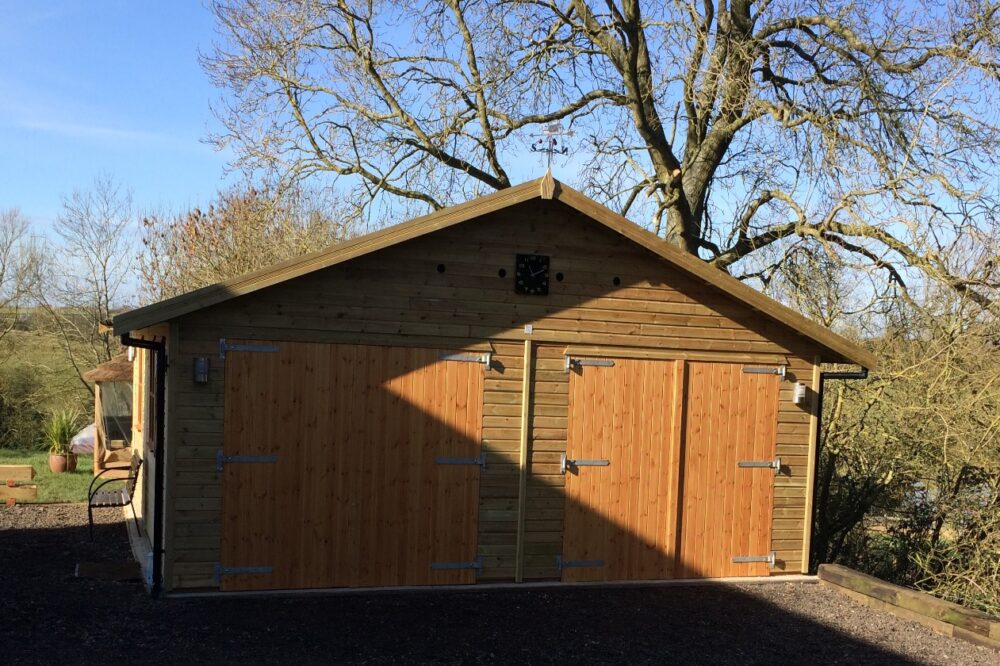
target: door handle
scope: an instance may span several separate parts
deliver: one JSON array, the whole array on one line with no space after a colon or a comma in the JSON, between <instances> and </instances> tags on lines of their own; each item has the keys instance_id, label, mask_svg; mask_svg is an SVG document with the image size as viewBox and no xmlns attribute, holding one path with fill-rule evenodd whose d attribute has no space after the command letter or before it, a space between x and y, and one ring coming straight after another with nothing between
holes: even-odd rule
<instances>
[{"instance_id":1,"label":"door handle","mask_svg":"<svg viewBox=\"0 0 1000 666\"><path fill-rule=\"evenodd\" d=\"M609 466L611 462L607 459L568 459L566 453L560 454L560 474L566 475L568 469L572 467L586 467L590 466L597 467Z\"/></svg>"}]
</instances>

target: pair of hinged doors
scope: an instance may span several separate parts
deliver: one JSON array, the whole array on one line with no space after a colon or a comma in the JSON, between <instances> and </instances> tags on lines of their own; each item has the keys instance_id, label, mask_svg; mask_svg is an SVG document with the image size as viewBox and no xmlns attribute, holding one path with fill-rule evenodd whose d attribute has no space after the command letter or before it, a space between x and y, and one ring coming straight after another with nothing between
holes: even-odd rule
<instances>
[{"instance_id":1,"label":"pair of hinged doors","mask_svg":"<svg viewBox=\"0 0 1000 666\"><path fill-rule=\"evenodd\" d=\"M217 459L223 490L221 562L216 567L219 586L228 590L475 583L484 364L489 356L427 349L339 344L225 341L225 408L224 445Z\"/></svg>"},{"instance_id":2,"label":"pair of hinged doors","mask_svg":"<svg viewBox=\"0 0 1000 666\"><path fill-rule=\"evenodd\" d=\"M771 556L771 523L775 469L780 368L751 366L738 363L614 358L571 361L567 449L564 460L566 507L562 555L556 562L562 579L567 581L632 580L767 575Z\"/></svg>"}]
</instances>

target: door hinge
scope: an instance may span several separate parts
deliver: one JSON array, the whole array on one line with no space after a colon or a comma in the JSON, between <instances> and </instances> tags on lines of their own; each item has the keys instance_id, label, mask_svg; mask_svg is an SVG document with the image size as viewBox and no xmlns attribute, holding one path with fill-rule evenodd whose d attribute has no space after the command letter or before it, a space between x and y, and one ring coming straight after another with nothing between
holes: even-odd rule
<instances>
[{"instance_id":1,"label":"door hinge","mask_svg":"<svg viewBox=\"0 0 1000 666\"><path fill-rule=\"evenodd\" d=\"M760 556L736 556L732 557L732 563L767 563L772 571L775 567L776 559L776 555L775 551L771 551L769 554Z\"/></svg>"},{"instance_id":2,"label":"door hinge","mask_svg":"<svg viewBox=\"0 0 1000 666\"><path fill-rule=\"evenodd\" d=\"M737 462L737 467L742 468L771 468L774 474L779 475L781 468L781 461L780 457L776 457L772 460L746 460Z\"/></svg>"},{"instance_id":3,"label":"door hinge","mask_svg":"<svg viewBox=\"0 0 1000 666\"><path fill-rule=\"evenodd\" d=\"M555 558L557 575L561 575L562 571L567 568L593 568L605 566L604 560L566 560L557 555Z\"/></svg>"},{"instance_id":4,"label":"door hinge","mask_svg":"<svg viewBox=\"0 0 1000 666\"><path fill-rule=\"evenodd\" d=\"M568 373L574 368L580 368L585 366L608 367L615 367L615 361L610 359L586 358L575 358L567 354L564 358L564 372Z\"/></svg>"},{"instance_id":5,"label":"door hinge","mask_svg":"<svg viewBox=\"0 0 1000 666\"><path fill-rule=\"evenodd\" d=\"M477 557L476 559L470 562L435 562L431 564L431 570L475 570L477 577L482 568L481 559Z\"/></svg>"},{"instance_id":6,"label":"door hinge","mask_svg":"<svg viewBox=\"0 0 1000 666\"><path fill-rule=\"evenodd\" d=\"M445 456L435 457L435 464L446 465L479 465L484 471L487 465L486 454L482 453L479 457L473 458L449 457Z\"/></svg>"},{"instance_id":7,"label":"door hinge","mask_svg":"<svg viewBox=\"0 0 1000 666\"><path fill-rule=\"evenodd\" d=\"M273 353L279 351L279 346L272 344L255 344L233 343L228 343L225 338L219 338L219 356L221 360L225 360L227 353L232 351L247 352L262 352Z\"/></svg>"},{"instance_id":8,"label":"door hinge","mask_svg":"<svg viewBox=\"0 0 1000 666\"><path fill-rule=\"evenodd\" d=\"M567 455L564 453L560 455L560 474L566 474L569 469L581 467L602 467L611 465L609 459L568 459Z\"/></svg>"},{"instance_id":9,"label":"door hinge","mask_svg":"<svg viewBox=\"0 0 1000 666\"><path fill-rule=\"evenodd\" d=\"M216 469L221 472L226 464L239 463L277 463L277 455L225 455L222 449L218 449L216 455Z\"/></svg>"},{"instance_id":10,"label":"door hinge","mask_svg":"<svg viewBox=\"0 0 1000 666\"><path fill-rule=\"evenodd\" d=\"M441 354L439 360L463 362L482 363L484 366L484 371L490 370L492 359L492 351L480 353L451 353Z\"/></svg>"},{"instance_id":11,"label":"door hinge","mask_svg":"<svg viewBox=\"0 0 1000 666\"><path fill-rule=\"evenodd\" d=\"M225 567L216 561L213 568L213 578L216 585L220 584L222 575L269 574L273 573L273 566L256 566L234 567Z\"/></svg>"},{"instance_id":12,"label":"door hinge","mask_svg":"<svg viewBox=\"0 0 1000 666\"><path fill-rule=\"evenodd\" d=\"M744 367L741 371L745 374L772 374L777 375L781 378L784 379L786 375L787 366L783 365L773 367Z\"/></svg>"}]
</instances>

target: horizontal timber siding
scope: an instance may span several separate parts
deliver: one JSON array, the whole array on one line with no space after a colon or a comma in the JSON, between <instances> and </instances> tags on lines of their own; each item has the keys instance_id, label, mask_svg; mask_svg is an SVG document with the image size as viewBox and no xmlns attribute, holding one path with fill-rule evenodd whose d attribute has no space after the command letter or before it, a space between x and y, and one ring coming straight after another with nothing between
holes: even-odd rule
<instances>
[{"instance_id":1,"label":"horizontal timber siding","mask_svg":"<svg viewBox=\"0 0 1000 666\"><path fill-rule=\"evenodd\" d=\"M480 220L450 228L187 315L176 321L177 340L172 344L169 433L167 574L170 589L212 587L212 565L219 560L221 488L214 455L222 445L224 362L218 358L219 338L330 342L492 350L494 362L484 381L483 445L489 463L481 476L479 550L483 563L481 579L506 580L515 576L518 499L518 464L524 339L535 341L524 540L524 579L555 578L555 557L562 552L563 478L558 472L559 455L566 449L568 377L562 370L563 352L570 345L593 345L624 350L732 355L735 360L762 354L787 360L789 373L780 390L778 453L788 470L776 480L773 541L781 571L797 572L801 561L809 438L809 411L791 403L792 381L810 382L815 345L710 287L682 275L653 254L557 202L533 201ZM516 295L512 289L515 253L548 254L551 258L550 294L546 297ZM192 384L192 361L198 355L212 358L209 384Z\"/></svg>"}]
</instances>

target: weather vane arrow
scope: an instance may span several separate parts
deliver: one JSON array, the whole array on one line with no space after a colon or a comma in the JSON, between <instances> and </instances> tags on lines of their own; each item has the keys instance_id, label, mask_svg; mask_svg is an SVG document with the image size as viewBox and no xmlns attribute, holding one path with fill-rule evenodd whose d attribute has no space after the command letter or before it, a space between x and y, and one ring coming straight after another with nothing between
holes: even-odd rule
<instances>
[{"instance_id":1,"label":"weather vane arrow","mask_svg":"<svg viewBox=\"0 0 1000 666\"><path fill-rule=\"evenodd\" d=\"M564 129L561 123L557 122L553 122L542 129L538 139L531 146L531 151L536 152L545 153L547 157L547 170L551 171L552 155L565 155L569 153L568 146L560 144L560 139L564 137L572 137L575 133L571 130Z\"/></svg>"}]
</instances>

